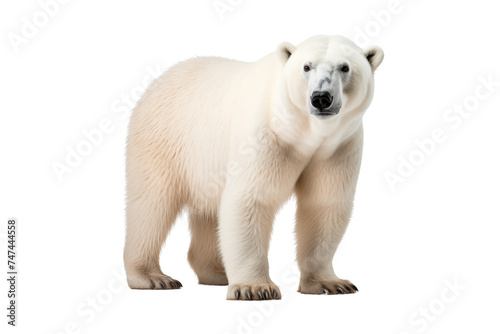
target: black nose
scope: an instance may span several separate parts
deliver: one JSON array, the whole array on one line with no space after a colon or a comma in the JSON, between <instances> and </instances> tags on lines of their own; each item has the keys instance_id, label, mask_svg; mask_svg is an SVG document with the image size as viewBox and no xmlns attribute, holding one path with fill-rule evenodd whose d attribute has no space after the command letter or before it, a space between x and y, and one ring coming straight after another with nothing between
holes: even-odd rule
<instances>
[{"instance_id":1,"label":"black nose","mask_svg":"<svg viewBox=\"0 0 500 334\"><path fill-rule=\"evenodd\" d=\"M328 108L332 103L332 97L330 93L326 92L315 91L311 96L311 102L314 107L320 110L322 110Z\"/></svg>"}]
</instances>

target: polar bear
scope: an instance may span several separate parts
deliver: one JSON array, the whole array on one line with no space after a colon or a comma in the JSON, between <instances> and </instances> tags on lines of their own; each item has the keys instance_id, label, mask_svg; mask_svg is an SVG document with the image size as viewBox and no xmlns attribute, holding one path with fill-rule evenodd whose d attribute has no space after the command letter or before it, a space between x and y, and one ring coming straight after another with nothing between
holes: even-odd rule
<instances>
[{"instance_id":1,"label":"polar bear","mask_svg":"<svg viewBox=\"0 0 500 334\"><path fill-rule=\"evenodd\" d=\"M332 264L333 257L350 219L361 159L363 135L362 116L372 100L374 87L373 74L384 58L383 50L377 46L362 50L347 38L339 36L317 36L308 39L297 46L284 42L272 53L255 62L250 63L214 57L198 57L175 65L154 82L146 91L134 110L130 121L126 157L127 197L126 217L127 223L124 259L129 287L136 289L179 289L182 283L162 273L159 263L160 250L179 213L187 209L192 239L187 257L201 284L228 285L227 300L281 299L281 291L270 279L267 256L274 217L281 205L295 193L297 201L296 224L297 260L301 275L298 291L307 294L334 294L353 293L358 290L350 281L341 279L335 274Z\"/></svg>"}]
</instances>

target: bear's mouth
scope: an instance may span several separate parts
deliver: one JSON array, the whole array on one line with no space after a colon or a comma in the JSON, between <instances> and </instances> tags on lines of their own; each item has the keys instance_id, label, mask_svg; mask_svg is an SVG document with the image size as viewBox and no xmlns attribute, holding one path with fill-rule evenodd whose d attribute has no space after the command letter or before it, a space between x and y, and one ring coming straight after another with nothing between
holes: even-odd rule
<instances>
[{"instance_id":1,"label":"bear's mouth","mask_svg":"<svg viewBox=\"0 0 500 334\"><path fill-rule=\"evenodd\" d=\"M339 113L339 110L333 111L328 111L325 110L321 111L315 111L311 113L313 115L319 119L323 119L322 120L331 118Z\"/></svg>"},{"instance_id":2,"label":"bear's mouth","mask_svg":"<svg viewBox=\"0 0 500 334\"><path fill-rule=\"evenodd\" d=\"M333 112L319 111L321 112L316 112L312 114L314 115L336 115L340 112L338 111Z\"/></svg>"},{"instance_id":3,"label":"bear's mouth","mask_svg":"<svg viewBox=\"0 0 500 334\"><path fill-rule=\"evenodd\" d=\"M322 117L334 116L340 113L340 108L329 108L331 109L319 110L312 110L311 113L312 115Z\"/></svg>"}]
</instances>

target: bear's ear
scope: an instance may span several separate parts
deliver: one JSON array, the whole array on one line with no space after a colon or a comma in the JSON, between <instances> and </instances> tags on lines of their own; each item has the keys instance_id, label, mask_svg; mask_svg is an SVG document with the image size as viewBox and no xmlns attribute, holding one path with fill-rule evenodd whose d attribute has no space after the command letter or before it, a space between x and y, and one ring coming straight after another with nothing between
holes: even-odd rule
<instances>
[{"instance_id":1,"label":"bear's ear","mask_svg":"<svg viewBox=\"0 0 500 334\"><path fill-rule=\"evenodd\" d=\"M370 64L371 67L373 72L376 70L383 60L384 58L384 53L382 49L380 47L376 46L372 46L364 50L364 54L366 58Z\"/></svg>"},{"instance_id":2,"label":"bear's ear","mask_svg":"<svg viewBox=\"0 0 500 334\"><path fill-rule=\"evenodd\" d=\"M284 43L279 44L277 48L277 54L279 59L283 64L287 62L292 53L296 50L296 47L290 43L286 42L282 42Z\"/></svg>"}]
</instances>

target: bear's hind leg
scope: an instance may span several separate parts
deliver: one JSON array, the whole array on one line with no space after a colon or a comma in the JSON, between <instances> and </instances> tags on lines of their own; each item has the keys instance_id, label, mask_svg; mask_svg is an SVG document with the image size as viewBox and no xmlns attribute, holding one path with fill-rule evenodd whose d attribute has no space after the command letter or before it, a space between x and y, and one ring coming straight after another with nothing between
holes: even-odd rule
<instances>
[{"instance_id":1,"label":"bear's hind leg","mask_svg":"<svg viewBox=\"0 0 500 334\"><path fill-rule=\"evenodd\" d=\"M148 173L138 173L130 168L128 172L127 195L127 228L124 258L128 284L133 289L177 289L183 286L180 282L164 274L160 269L159 258L161 248L182 206L178 198L164 177L165 173L160 174ZM146 175L150 177L140 177Z\"/></svg>"},{"instance_id":2,"label":"bear's hind leg","mask_svg":"<svg viewBox=\"0 0 500 334\"><path fill-rule=\"evenodd\" d=\"M217 224L217 217L209 214L190 212L189 219L191 233L192 237L188 255L188 260L191 266L197 275L199 280L199 284L212 285L227 285L228 282L224 267L218 247Z\"/></svg>"}]
</instances>

